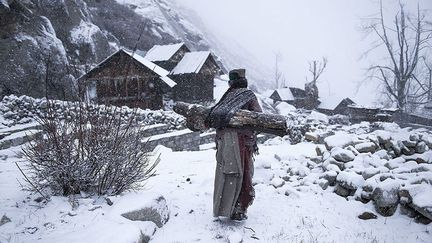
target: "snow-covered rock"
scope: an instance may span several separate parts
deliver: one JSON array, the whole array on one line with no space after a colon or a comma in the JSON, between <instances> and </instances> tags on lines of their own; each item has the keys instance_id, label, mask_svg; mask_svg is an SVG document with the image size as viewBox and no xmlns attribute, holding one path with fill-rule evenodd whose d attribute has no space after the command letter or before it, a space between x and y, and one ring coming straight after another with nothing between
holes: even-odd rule
<instances>
[{"instance_id":1,"label":"snow-covered rock","mask_svg":"<svg viewBox=\"0 0 432 243\"><path fill-rule=\"evenodd\" d=\"M363 177L360 175L353 172L341 171L336 178L337 186L336 190L335 192L339 195L344 196L353 195L353 194L357 189L358 188L362 187L365 181Z\"/></svg>"},{"instance_id":2,"label":"snow-covered rock","mask_svg":"<svg viewBox=\"0 0 432 243\"><path fill-rule=\"evenodd\" d=\"M285 182L282 178L278 177L274 177L271 181L272 182L270 182L273 187L277 188L282 187L285 183Z\"/></svg>"},{"instance_id":3,"label":"snow-covered rock","mask_svg":"<svg viewBox=\"0 0 432 243\"><path fill-rule=\"evenodd\" d=\"M376 147L375 143L371 142L365 142L363 143L357 144L354 146L357 151L361 153L366 153L371 152L369 153L374 153L376 149Z\"/></svg>"},{"instance_id":4,"label":"snow-covered rock","mask_svg":"<svg viewBox=\"0 0 432 243\"><path fill-rule=\"evenodd\" d=\"M374 190L372 194L372 198L377 212L384 216L389 216L393 215L397 208L399 201L399 196L398 192L399 192L400 183L396 180L389 178L378 184L378 186Z\"/></svg>"},{"instance_id":5,"label":"snow-covered rock","mask_svg":"<svg viewBox=\"0 0 432 243\"><path fill-rule=\"evenodd\" d=\"M432 221L432 185L424 183L421 184L418 184L406 186L401 189L399 194L401 198L400 199L402 204L406 205L412 208L422 215Z\"/></svg>"},{"instance_id":6,"label":"snow-covered rock","mask_svg":"<svg viewBox=\"0 0 432 243\"><path fill-rule=\"evenodd\" d=\"M332 157L338 161L344 162L348 162L354 160L355 156L352 152L346 149L338 148L340 147L336 147L332 149L331 152Z\"/></svg>"},{"instance_id":7,"label":"snow-covered rock","mask_svg":"<svg viewBox=\"0 0 432 243\"><path fill-rule=\"evenodd\" d=\"M278 114L285 115L286 115L291 112L295 111L297 109L294 106L289 104L285 102L281 102L277 105L276 105L275 109L277 110Z\"/></svg>"},{"instance_id":8,"label":"snow-covered rock","mask_svg":"<svg viewBox=\"0 0 432 243\"><path fill-rule=\"evenodd\" d=\"M5 224L11 222L11 219L10 218L5 215L7 214L4 214L0 220L0 227Z\"/></svg>"},{"instance_id":9,"label":"snow-covered rock","mask_svg":"<svg viewBox=\"0 0 432 243\"><path fill-rule=\"evenodd\" d=\"M311 120L316 120L326 123L330 122L329 121L328 116L322 113L314 111L312 111L310 115L307 118Z\"/></svg>"},{"instance_id":10,"label":"snow-covered rock","mask_svg":"<svg viewBox=\"0 0 432 243\"><path fill-rule=\"evenodd\" d=\"M343 148L349 145L353 145L354 143L354 139L352 134L334 134L336 135L329 136L324 139L325 144L328 150L330 150L336 147L340 147Z\"/></svg>"},{"instance_id":11,"label":"snow-covered rock","mask_svg":"<svg viewBox=\"0 0 432 243\"><path fill-rule=\"evenodd\" d=\"M121 213L121 216L133 221L150 221L156 224L160 228L168 221L170 216L170 212L168 208L166 200L163 196L160 196L143 202L141 201L134 202L134 205L124 205L124 203L120 203L115 205L114 211L122 210L127 212Z\"/></svg>"},{"instance_id":12,"label":"snow-covered rock","mask_svg":"<svg viewBox=\"0 0 432 243\"><path fill-rule=\"evenodd\" d=\"M305 139L308 141L314 142L318 142L319 138L319 135L315 133L311 132L306 132L305 135Z\"/></svg>"}]
</instances>

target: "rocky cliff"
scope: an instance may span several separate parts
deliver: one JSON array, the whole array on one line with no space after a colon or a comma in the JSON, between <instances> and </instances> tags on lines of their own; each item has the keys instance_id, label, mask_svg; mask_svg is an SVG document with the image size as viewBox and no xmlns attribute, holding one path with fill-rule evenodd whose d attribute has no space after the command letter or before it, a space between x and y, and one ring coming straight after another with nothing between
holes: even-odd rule
<instances>
[{"instance_id":1,"label":"rocky cliff","mask_svg":"<svg viewBox=\"0 0 432 243\"><path fill-rule=\"evenodd\" d=\"M75 78L79 76L120 47L124 47L132 49L147 50L155 44L161 44L184 41L193 49L204 49L208 47L201 35L190 26L168 3L163 1L145 0L135 1L105 0L0 0L0 97L10 94L24 94L36 97L49 96L62 99L72 99L75 88Z\"/></svg>"}]
</instances>

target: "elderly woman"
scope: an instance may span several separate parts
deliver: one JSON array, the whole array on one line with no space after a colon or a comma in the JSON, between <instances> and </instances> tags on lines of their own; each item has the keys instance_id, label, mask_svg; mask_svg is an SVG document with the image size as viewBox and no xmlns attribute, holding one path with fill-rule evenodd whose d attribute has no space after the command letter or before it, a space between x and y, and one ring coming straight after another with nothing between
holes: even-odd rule
<instances>
[{"instance_id":1,"label":"elderly woman","mask_svg":"<svg viewBox=\"0 0 432 243\"><path fill-rule=\"evenodd\" d=\"M229 88L222 97L220 101L212 108L206 120L208 126L216 128L216 142L217 152L216 156L217 162L214 185L213 206L213 213L215 217L222 216L229 217L234 220L242 220L247 219L246 213L248 207L252 204L255 194L252 184L252 179L254 170L253 163L253 154L258 152L255 132L247 129L227 128L228 122L237 111L241 109L258 112L262 111L255 95L251 90L247 89L248 83L246 78L244 69L236 69L229 72Z\"/></svg>"}]
</instances>

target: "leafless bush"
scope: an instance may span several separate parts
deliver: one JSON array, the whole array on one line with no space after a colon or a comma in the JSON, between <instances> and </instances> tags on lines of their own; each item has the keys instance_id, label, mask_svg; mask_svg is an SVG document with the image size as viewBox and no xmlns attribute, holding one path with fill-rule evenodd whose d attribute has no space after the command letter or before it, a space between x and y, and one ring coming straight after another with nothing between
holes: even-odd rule
<instances>
[{"instance_id":1,"label":"leafless bush","mask_svg":"<svg viewBox=\"0 0 432 243\"><path fill-rule=\"evenodd\" d=\"M44 135L36 139L23 149L23 153L29 164L23 173L28 183L37 191L54 195L71 195L83 192L89 195L116 195L130 189L135 189L140 186L140 183L152 176L159 159L152 161L149 155L144 152L144 145L141 141L139 128L135 124L135 115L125 122L121 117L120 108L108 106L91 106L81 103L75 117L70 119L61 119L58 114L48 107L48 114L38 120L44 131Z\"/></svg>"}]
</instances>

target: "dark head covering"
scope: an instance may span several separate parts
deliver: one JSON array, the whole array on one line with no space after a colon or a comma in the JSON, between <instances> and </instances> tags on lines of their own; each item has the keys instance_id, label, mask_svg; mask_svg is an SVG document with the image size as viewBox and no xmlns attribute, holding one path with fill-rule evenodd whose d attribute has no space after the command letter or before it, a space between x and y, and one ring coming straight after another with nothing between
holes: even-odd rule
<instances>
[{"instance_id":1,"label":"dark head covering","mask_svg":"<svg viewBox=\"0 0 432 243\"><path fill-rule=\"evenodd\" d=\"M229 72L229 84L231 88L247 88L248 84L247 80L245 76L245 69L234 69Z\"/></svg>"}]
</instances>

